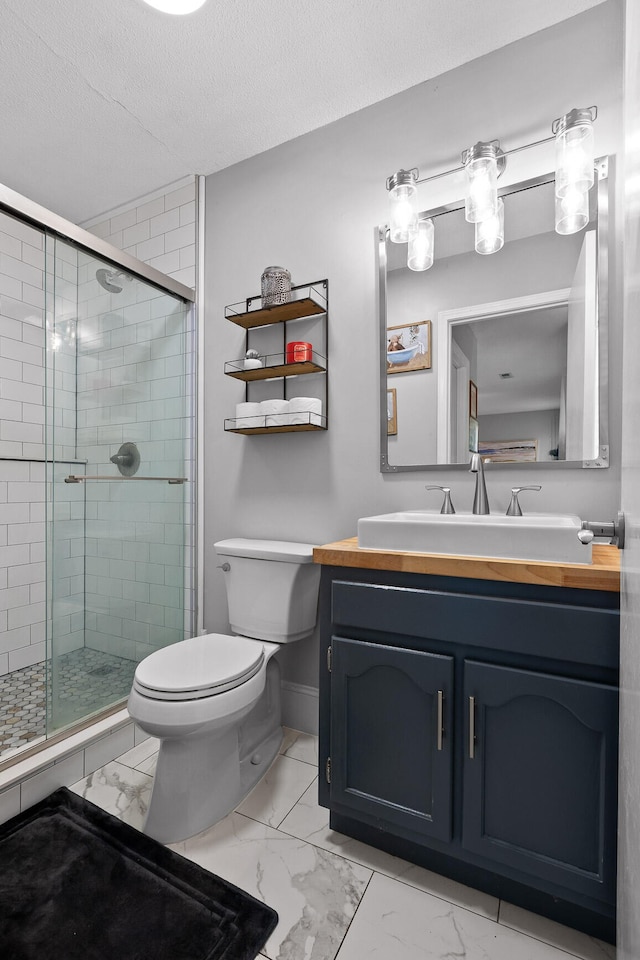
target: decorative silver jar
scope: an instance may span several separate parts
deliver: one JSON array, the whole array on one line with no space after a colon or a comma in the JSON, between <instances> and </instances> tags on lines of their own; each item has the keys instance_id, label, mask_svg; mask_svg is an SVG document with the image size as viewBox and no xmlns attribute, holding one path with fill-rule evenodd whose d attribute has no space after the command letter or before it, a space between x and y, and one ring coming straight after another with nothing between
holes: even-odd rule
<instances>
[{"instance_id":1,"label":"decorative silver jar","mask_svg":"<svg viewBox=\"0 0 640 960\"><path fill-rule=\"evenodd\" d=\"M289 302L291 299L291 275L289 271L282 267L278 266L269 266L263 271L261 279L261 288L262 306L266 307Z\"/></svg>"}]
</instances>

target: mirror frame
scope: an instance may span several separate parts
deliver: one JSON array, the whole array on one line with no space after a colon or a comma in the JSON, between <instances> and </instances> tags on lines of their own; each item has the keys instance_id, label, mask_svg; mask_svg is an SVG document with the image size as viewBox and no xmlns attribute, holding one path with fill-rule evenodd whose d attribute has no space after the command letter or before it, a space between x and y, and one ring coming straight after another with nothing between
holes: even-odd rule
<instances>
[{"instance_id":1,"label":"mirror frame","mask_svg":"<svg viewBox=\"0 0 640 960\"><path fill-rule=\"evenodd\" d=\"M599 456L591 460L542 461L522 463L495 463L495 467L511 469L604 468L609 467L609 433L608 400L609 381L608 364L609 226L614 176L614 156L603 156L595 161L596 188L590 191L590 220L595 219L596 225L599 376L598 391L599 405ZM380 406L380 473L393 473L430 470L445 470L468 471L468 464L444 463L394 465L390 463L387 426L387 375L386 352L387 318L387 243L389 224L376 227L375 233L378 270L378 287ZM503 187L498 192L501 197L553 181L556 175L552 172ZM463 200L420 212L420 218L434 218L460 209L465 205Z\"/></svg>"}]
</instances>

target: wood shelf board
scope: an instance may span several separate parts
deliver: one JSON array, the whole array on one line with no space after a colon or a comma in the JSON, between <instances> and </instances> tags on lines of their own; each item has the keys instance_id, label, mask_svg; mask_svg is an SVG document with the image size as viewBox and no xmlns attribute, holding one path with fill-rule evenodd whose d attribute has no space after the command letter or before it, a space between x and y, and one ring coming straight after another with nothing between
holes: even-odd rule
<instances>
[{"instance_id":1,"label":"wood shelf board","mask_svg":"<svg viewBox=\"0 0 640 960\"><path fill-rule=\"evenodd\" d=\"M314 548L314 562L326 565L489 580L615 592L620 592L620 557L618 548L607 544L593 544L591 564L563 564L537 561L428 554L364 549L358 547L357 536Z\"/></svg>"},{"instance_id":2,"label":"wood shelf board","mask_svg":"<svg viewBox=\"0 0 640 960\"><path fill-rule=\"evenodd\" d=\"M326 308L309 297L299 300L238 314L228 314L227 319L246 329L289 321L326 313Z\"/></svg>"},{"instance_id":3,"label":"wood shelf board","mask_svg":"<svg viewBox=\"0 0 640 960\"><path fill-rule=\"evenodd\" d=\"M326 425L323 426L314 424L291 424L293 425L266 427L244 428L225 428L225 432L229 432L246 435L269 434L279 433L296 432L322 431L327 429Z\"/></svg>"},{"instance_id":4,"label":"wood shelf board","mask_svg":"<svg viewBox=\"0 0 640 960\"><path fill-rule=\"evenodd\" d=\"M226 375L242 381L247 382L280 378L289 376L302 375L314 373L326 373L326 368L311 361L290 363L273 366L257 368L246 370L225 371Z\"/></svg>"}]
</instances>

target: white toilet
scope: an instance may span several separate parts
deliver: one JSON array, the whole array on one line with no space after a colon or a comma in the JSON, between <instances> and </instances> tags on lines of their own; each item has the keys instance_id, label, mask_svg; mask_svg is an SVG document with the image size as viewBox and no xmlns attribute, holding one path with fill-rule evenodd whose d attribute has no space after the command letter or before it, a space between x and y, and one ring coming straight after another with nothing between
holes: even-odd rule
<instances>
[{"instance_id":1,"label":"white toilet","mask_svg":"<svg viewBox=\"0 0 640 960\"><path fill-rule=\"evenodd\" d=\"M280 671L274 656L281 644L298 640L311 633L316 625L320 567L312 563L313 545L295 542L231 539L214 544L224 571L231 628L235 635L209 634L185 640L156 651L137 665L128 704L130 716L141 728L161 741L150 804L144 832L163 842L178 841L202 831L229 813L260 779L277 754L282 738L280 711Z\"/></svg>"}]
</instances>

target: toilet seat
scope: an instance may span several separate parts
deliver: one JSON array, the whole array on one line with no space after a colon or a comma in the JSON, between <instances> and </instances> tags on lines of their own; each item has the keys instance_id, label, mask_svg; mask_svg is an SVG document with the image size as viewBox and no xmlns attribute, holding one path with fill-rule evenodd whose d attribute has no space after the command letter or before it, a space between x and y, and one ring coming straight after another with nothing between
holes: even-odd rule
<instances>
[{"instance_id":1,"label":"toilet seat","mask_svg":"<svg viewBox=\"0 0 640 960\"><path fill-rule=\"evenodd\" d=\"M135 671L133 687L141 695L150 699L169 701L193 700L216 696L241 685L257 674L263 666L265 659L263 643L249 638L219 634L208 634L176 643L155 652L140 662Z\"/></svg>"}]
</instances>

